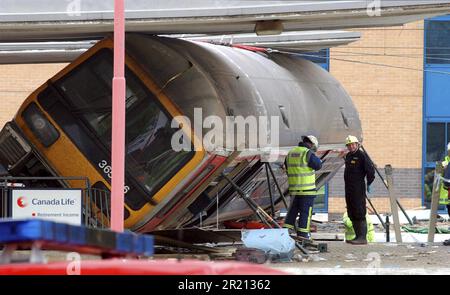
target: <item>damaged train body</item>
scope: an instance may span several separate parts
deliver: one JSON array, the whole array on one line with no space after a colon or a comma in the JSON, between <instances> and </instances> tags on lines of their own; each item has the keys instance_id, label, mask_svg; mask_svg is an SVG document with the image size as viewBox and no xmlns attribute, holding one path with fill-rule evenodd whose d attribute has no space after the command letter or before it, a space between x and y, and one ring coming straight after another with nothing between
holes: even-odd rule
<instances>
[{"instance_id":1,"label":"damaged train body","mask_svg":"<svg viewBox=\"0 0 450 295\"><path fill-rule=\"evenodd\" d=\"M282 190L287 191L287 179L282 167L286 153L298 143L302 135L313 134L320 140L318 154L324 162L323 168L317 172L317 189L321 188L343 164L342 158L345 152L344 139L349 133L362 138L361 123L352 100L337 80L319 66L298 56L251 48L227 46L141 34L128 34L126 38L126 117L125 228L139 232L204 225L227 220L236 220L254 214L223 176L228 176L264 209L270 206L269 185L276 191L273 179L268 183L264 166L268 159ZM111 86L113 74L113 41L108 38L99 42L36 90L25 100L13 120L5 125L0 135L0 161L11 176L87 176L94 188L109 191L111 172L110 162L111 140ZM213 116L226 123L231 118L277 118L275 126L260 124L257 129L268 137L277 136L276 144L251 148L246 140L227 145L228 137L216 138L213 147L205 147L202 138L213 126L195 118L200 112L203 119ZM191 148L178 150L173 148L173 137L181 132ZM66 187L74 187L77 181L67 181L59 184ZM97 202L93 201L100 214L106 214ZM280 202L280 194L275 194L276 202Z\"/></svg>"}]
</instances>

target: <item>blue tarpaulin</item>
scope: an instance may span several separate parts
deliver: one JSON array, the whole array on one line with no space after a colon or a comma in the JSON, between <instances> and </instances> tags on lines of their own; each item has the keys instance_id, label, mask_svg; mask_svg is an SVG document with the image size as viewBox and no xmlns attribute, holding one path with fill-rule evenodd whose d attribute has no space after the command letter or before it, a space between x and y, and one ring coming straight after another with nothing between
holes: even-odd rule
<instances>
[{"instance_id":1,"label":"blue tarpaulin","mask_svg":"<svg viewBox=\"0 0 450 295\"><path fill-rule=\"evenodd\" d=\"M277 260L290 261L293 256L295 248L295 241L290 237L287 229L261 229L257 230L248 230L242 231L242 240L246 248L254 248L262 250L266 252L270 256L272 260Z\"/></svg>"}]
</instances>

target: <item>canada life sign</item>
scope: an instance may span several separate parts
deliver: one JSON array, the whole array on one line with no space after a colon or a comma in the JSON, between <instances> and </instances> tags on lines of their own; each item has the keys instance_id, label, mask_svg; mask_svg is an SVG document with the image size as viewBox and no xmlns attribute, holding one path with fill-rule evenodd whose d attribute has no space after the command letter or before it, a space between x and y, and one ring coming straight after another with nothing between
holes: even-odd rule
<instances>
[{"instance_id":1,"label":"canada life sign","mask_svg":"<svg viewBox=\"0 0 450 295\"><path fill-rule=\"evenodd\" d=\"M12 192L12 209L11 211L13 219L28 219L33 218L42 219L65 223L76 225L81 225L82 197L82 191L78 189L48 190L38 190L14 189Z\"/></svg>"}]
</instances>

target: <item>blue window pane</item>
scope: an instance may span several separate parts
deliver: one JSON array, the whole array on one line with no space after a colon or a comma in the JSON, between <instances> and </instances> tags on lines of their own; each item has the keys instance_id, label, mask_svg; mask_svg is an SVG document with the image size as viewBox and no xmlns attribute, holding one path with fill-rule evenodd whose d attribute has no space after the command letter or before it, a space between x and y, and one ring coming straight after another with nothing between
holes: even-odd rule
<instances>
[{"instance_id":1,"label":"blue window pane","mask_svg":"<svg viewBox=\"0 0 450 295\"><path fill-rule=\"evenodd\" d=\"M309 52L305 53L303 57L315 63L327 63L328 57L328 50L326 49L315 52Z\"/></svg>"},{"instance_id":2,"label":"blue window pane","mask_svg":"<svg viewBox=\"0 0 450 295\"><path fill-rule=\"evenodd\" d=\"M450 117L450 105L449 101L450 93L450 70L448 67L440 66L432 66L431 70L437 72L426 72L425 89L426 117ZM441 73L443 72L448 72L449 74Z\"/></svg>"},{"instance_id":3,"label":"blue window pane","mask_svg":"<svg viewBox=\"0 0 450 295\"><path fill-rule=\"evenodd\" d=\"M433 162L440 161L443 155L445 147L445 140L446 142L445 133L445 123L427 123L427 130L426 153L426 162Z\"/></svg>"},{"instance_id":4,"label":"blue window pane","mask_svg":"<svg viewBox=\"0 0 450 295\"><path fill-rule=\"evenodd\" d=\"M426 23L426 62L429 64L450 64L450 21L430 21Z\"/></svg>"},{"instance_id":5,"label":"blue window pane","mask_svg":"<svg viewBox=\"0 0 450 295\"><path fill-rule=\"evenodd\" d=\"M316 213L322 212L326 212L327 210L327 195L328 191L325 187L329 185L327 184L323 186L318 190L317 195L314 201L313 211Z\"/></svg>"},{"instance_id":6,"label":"blue window pane","mask_svg":"<svg viewBox=\"0 0 450 295\"><path fill-rule=\"evenodd\" d=\"M328 71L329 69L329 61L328 63L329 55L329 49L325 49L315 52L306 52L299 55L300 57L311 61L319 65L323 68Z\"/></svg>"}]
</instances>

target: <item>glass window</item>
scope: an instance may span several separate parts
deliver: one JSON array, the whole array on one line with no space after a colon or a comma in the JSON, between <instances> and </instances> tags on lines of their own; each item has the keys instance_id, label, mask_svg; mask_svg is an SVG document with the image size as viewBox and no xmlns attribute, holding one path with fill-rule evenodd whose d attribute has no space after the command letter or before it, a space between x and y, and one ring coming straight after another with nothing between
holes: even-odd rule
<instances>
[{"instance_id":1,"label":"glass window","mask_svg":"<svg viewBox=\"0 0 450 295\"><path fill-rule=\"evenodd\" d=\"M445 140L446 142L445 134L445 123L427 123L427 130L426 153L426 162L433 162L440 161L443 155L445 147Z\"/></svg>"},{"instance_id":2,"label":"glass window","mask_svg":"<svg viewBox=\"0 0 450 295\"><path fill-rule=\"evenodd\" d=\"M327 200L326 195L327 197L327 191L325 187L329 184L325 184L327 185L323 185L317 192L317 195L314 201L314 205L313 207L315 212L324 212L326 209L326 204Z\"/></svg>"},{"instance_id":3,"label":"glass window","mask_svg":"<svg viewBox=\"0 0 450 295\"><path fill-rule=\"evenodd\" d=\"M326 70L329 70L329 62L328 64L329 51L328 49L324 49L316 52L307 52L303 53L298 57L309 60L319 65Z\"/></svg>"},{"instance_id":4,"label":"glass window","mask_svg":"<svg viewBox=\"0 0 450 295\"><path fill-rule=\"evenodd\" d=\"M424 197L425 205L428 207L430 207L431 201L431 194L433 185L434 177L434 173L435 169L433 168L427 168L425 169L424 186Z\"/></svg>"},{"instance_id":5,"label":"glass window","mask_svg":"<svg viewBox=\"0 0 450 295\"><path fill-rule=\"evenodd\" d=\"M81 116L102 140L109 147L111 139L111 93L112 67L110 61L104 57L88 61L85 65L78 67L75 71L76 74L71 74L66 78L57 82L57 86L62 90L71 107L71 112L77 116Z\"/></svg>"},{"instance_id":6,"label":"glass window","mask_svg":"<svg viewBox=\"0 0 450 295\"><path fill-rule=\"evenodd\" d=\"M427 21L426 24L426 62L429 64L450 64L450 21Z\"/></svg>"},{"instance_id":7,"label":"glass window","mask_svg":"<svg viewBox=\"0 0 450 295\"><path fill-rule=\"evenodd\" d=\"M319 63L319 64L328 62L328 50L326 49L321 50L316 52L305 52L304 55L302 53L302 57L311 61L315 63Z\"/></svg>"}]
</instances>

